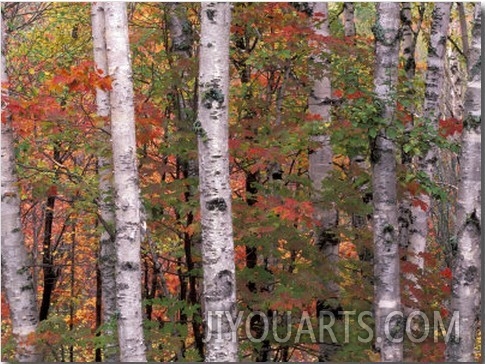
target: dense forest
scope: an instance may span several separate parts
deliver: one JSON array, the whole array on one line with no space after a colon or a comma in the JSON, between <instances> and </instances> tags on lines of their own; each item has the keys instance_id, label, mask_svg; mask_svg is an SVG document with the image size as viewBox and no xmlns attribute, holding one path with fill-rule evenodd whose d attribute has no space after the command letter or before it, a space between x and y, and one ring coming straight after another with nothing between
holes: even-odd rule
<instances>
[{"instance_id":1,"label":"dense forest","mask_svg":"<svg viewBox=\"0 0 485 364\"><path fill-rule=\"evenodd\" d=\"M322 2L150 3L27 3L2 2L1 243L2 274L1 361L59 362L256 361L412 362L481 361L481 3L326 3Z\"/></svg>"}]
</instances>

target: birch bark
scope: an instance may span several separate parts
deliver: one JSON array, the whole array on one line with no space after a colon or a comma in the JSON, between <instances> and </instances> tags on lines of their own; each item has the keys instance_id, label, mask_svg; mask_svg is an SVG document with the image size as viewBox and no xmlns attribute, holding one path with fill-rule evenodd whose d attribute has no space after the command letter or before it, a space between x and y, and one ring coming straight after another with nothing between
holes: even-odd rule
<instances>
[{"instance_id":1,"label":"birch bark","mask_svg":"<svg viewBox=\"0 0 485 364\"><path fill-rule=\"evenodd\" d=\"M104 357L106 362L114 362L119 361L119 354L113 339L114 334L116 306L116 285L115 268L116 264L115 231L115 217L113 200L113 186L112 182L113 166L111 152L102 148L99 153L97 160L97 164L99 180L99 213L103 228L100 239L99 268L101 276L102 304L102 321L105 328L104 334L108 341L104 350ZM101 72L101 76L108 76L105 33L105 12L103 3L93 3L91 11L93 47L93 53L96 69ZM100 139L109 145L110 126L107 120L110 114L110 92L97 87L96 95L97 115L106 121L100 131Z\"/></svg>"},{"instance_id":2,"label":"birch bark","mask_svg":"<svg viewBox=\"0 0 485 364\"><path fill-rule=\"evenodd\" d=\"M444 72L444 65L446 46L446 42L449 25L451 3L435 3L432 18L432 25L428 53L425 97L423 111L423 115L424 123L427 123L432 130L437 131L440 114L439 107L439 99L443 88ZM421 254L425 252L428 232L428 219L432 201L428 193L420 193L415 197L424 203L417 206L411 205L412 218L409 233L409 245L408 249L410 253L409 260L413 263L420 269L424 269L424 259ZM423 172L426 176L428 183L432 183L433 179L433 171L437 155L436 146L432 142L423 156L418 156L417 165L418 172ZM416 277L411 274L410 279L416 283Z\"/></svg>"},{"instance_id":3,"label":"birch bark","mask_svg":"<svg viewBox=\"0 0 485 364\"><path fill-rule=\"evenodd\" d=\"M316 238L316 242L328 260L330 264L334 264L338 259L338 240L331 230L337 226L337 213L335 209L326 210L321 207L321 201L319 201L319 194L322 189L322 183L329 175L333 168L333 154L330 143L330 138L328 134L324 132L326 124L330 123L330 103L325 101L331 100L331 85L328 69L320 70L314 72L323 76L314 76L313 85L308 102L309 112L320 117L322 126L317 135L312 136L312 141L316 146L311 152L309 158L309 173L315 193L315 219L318 224ZM318 17L314 15L314 30L317 35L324 36L329 36L328 17L328 12L327 3L319 2L311 3L313 14L318 14ZM320 68L328 66L328 62L325 61L324 56L315 56L314 59L315 66ZM333 284L332 291L337 292L338 288ZM319 53L326 53L326 49L320 49Z\"/></svg>"},{"instance_id":4,"label":"birch bark","mask_svg":"<svg viewBox=\"0 0 485 364\"><path fill-rule=\"evenodd\" d=\"M387 135L387 129L395 124L395 111L396 103L395 94L397 78L399 47L400 7L398 3L377 3L377 22L373 28L376 40L375 50L376 62L374 77L376 104L380 110L378 117L383 126L379 131L371 146L372 178L374 212L373 216L374 252L374 304L376 332L376 346L380 351L382 361L401 361L403 357L402 335L403 329L402 317L391 313L401 310L399 275L399 245L397 239L398 226L397 221L396 170L396 148L395 141Z\"/></svg>"},{"instance_id":5,"label":"birch bark","mask_svg":"<svg viewBox=\"0 0 485 364\"><path fill-rule=\"evenodd\" d=\"M229 44L231 9L230 3L202 3L201 20L198 117L196 128L198 140L202 237L203 289L203 305L206 329L206 347L205 360L209 362L220 361L237 361L237 332L232 331L226 318L218 328L216 310L230 315L234 323L236 318L236 290L233 233L231 210L231 192L229 176L228 127Z\"/></svg>"},{"instance_id":6,"label":"birch bark","mask_svg":"<svg viewBox=\"0 0 485 364\"><path fill-rule=\"evenodd\" d=\"M14 139L11 116L8 106L8 78L5 55L6 27L2 12L1 47L1 65L2 101L1 108L2 112L1 133L1 249L2 279L10 309L13 335L16 342L16 360L23 362L35 362L42 361L42 357L33 344L31 335L35 333L38 323L38 316L36 298L30 269L32 265L28 258L23 236L20 215L20 199L17 176L15 170Z\"/></svg>"},{"instance_id":7,"label":"birch bark","mask_svg":"<svg viewBox=\"0 0 485 364\"><path fill-rule=\"evenodd\" d=\"M465 110L464 127L462 137L462 147L460 159L460 178L458 190L455 231L455 241L457 248L453 258L452 275L452 312L459 312L459 328L458 335L451 337L447 344L446 361L472 362L476 360L474 357L477 323L480 317L481 307L480 295L481 259L481 249L480 245L481 231L481 7L480 3L476 3L472 36L472 42L469 54L469 73L467 89L465 95Z\"/></svg>"},{"instance_id":8,"label":"birch bark","mask_svg":"<svg viewBox=\"0 0 485 364\"><path fill-rule=\"evenodd\" d=\"M136 155L134 104L133 86L126 7L126 2L108 2L104 4L105 10L105 36L106 42L108 71L112 81L112 89L110 95L111 119L111 129L114 175L116 235L115 241L117 261L116 266L116 297L118 313L118 333L120 348L120 360L130 362L146 361L142 322L140 243L140 201Z\"/></svg>"},{"instance_id":9,"label":"birch bark","mask_svg":"<svg viewBox=\"0 0 485 364\"><path fill-rule=\"evenodd\" d=\"M318 54L313 57L313 86L308 99L308 106L310 114L319 116L321 125L317 133L310 139L315 146L309 156L309 175L313 185L314 197L315 242L325 257L324 263L331 267L330 270L335 277L338 273L337 268L339 241L334 231L338 223L338 215L336 209L323 209L321 199L322 183L330 174L333 168L333 153L330 142L330 136L325 130L330 121L330 113L331 109L329 101L332 96L331 83L329 75L330 70L328 60L329 54L323 43L318 43ZM324 2L315 2L307 4L312 12L313 31L319 36L326 37L330 36L328 17L328 4ZM338 311L339 286L331 278L326 285L327 291L326 297L321 297L317 302L317 312L328 310ZM319 351L319 361L328 361L333 353L335 346L320 342Z\"/></svg>"}]
</instances>

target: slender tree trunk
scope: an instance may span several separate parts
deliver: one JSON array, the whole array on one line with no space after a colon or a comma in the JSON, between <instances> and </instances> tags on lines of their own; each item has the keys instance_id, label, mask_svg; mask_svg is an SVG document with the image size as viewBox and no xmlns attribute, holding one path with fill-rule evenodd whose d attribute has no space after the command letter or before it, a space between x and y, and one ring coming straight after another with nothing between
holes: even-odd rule
<instances>
[{"instance_id":1,"label":"slender tree trunk","mask_svg":"<svg viewBox=\"0 0 485 364\"><path fill-rule=\"evenodd\" d=\"M120 348L120 361L146 361L146 357L142 323L141 276L140 241L140 195L137 169L133 87L126 7L126 2L110 2L104 4L105 10L105 34L109 75L112 79L112 88L110 96L111 116L111 129L113 156L116 224L116 236L115 241L117 261L116 266L116 297L118 313L118 333Z\"/></svg>"},{"instance_id":2,"label":"slender tree trunk","mask_svg":"<svg viewBox=\"0 0 485 364\"><path fill-rule=\"evenodd\" d=\"M2 277L10 310L12 325L12 330L16 343L16 360L23 362L35 362L42 361L42 357L33 343L33 339L38 323L38 316L36 298L30 269L31 265L24 242L20 216L20 198L17 178L15 168L14 139L11 116L8 106L8 78L5 55L6 29L5 21L2 15L1 44L1 71L2 95L1 152L1 255Z\"/></svg>"},{"instance_id":3,"label":"slender tree trunk","mask_svg":"<svg viewBox=\"0 0 485 364\"><path fill-rule=\"evenodd\" d=\"M420 28L420 22L416 31L413 30L412 23L412 3L407 2L403 2L401 11L402 31L402 35L401 50L404 61L404 68L406 75L406 81L408 84L408 93L410 100L415 96L414 87L411 86L415 76L416 65L415 58L416 43ZM399 243L401 247L406 248L409 246L409 229L412 220L411 203L412 195L407 191L405 191L401 201L399 201L398 218L399 230ZM404 143L409 142L409 136L413 127L414 108L410 106L406 110L411 119L405 126ZM412 160L408 152L407 154L403 147L401 150L401 163L406 168L410 168Z\"/></svg>"},{"instance_id":4,"label":"slender tree trunk","mask_svg":"<svg viewBox=\"0 0 485 364\"><path fill-rule=\"evenodd\" d=\"M39 318L40 321L46 320L48 316L50 307L52 294L54 291L58 275L54 265L54 257L52 253L52 231L54 216L54 212L56 196L48 196L44 210L44 231L42 255L43 285L43 290L41 303L40 307ZM53 160L58 161L59 159L58 147L55 146Z\"/></svg>"},{"instance_id":5,"label":"slender tree trunk","mask_svg":"<svg viewBox=\"0 0 485 364\"><path fill-rule=\"evenodd\" d=\"M344 35L347 37L355 37L356 34L356 30L354 18L354 6L353 2L345 2L343 5L343 15L344 31Z\"/></svg>"},{"instance_id":6,"label":"slender tree trunk","mask_svg":"<svg viewBox=\"0 0 485 364\"><path fill-rule=\"evenodd\" d=\"M318 247L324 255L324 263L331 267L330 271L335 275L339 274L337 269L339 242L334 230L338 223L338 215L336 209L323 208L320 193L323 187L322 183L330 174L333 169L333 153L330 143L330 136L325 130L325 124L330 121L330 104L324 101L332 98L329 63L329 51L323 46L318 55L313 56L314 68L313 72L322 76L314 76L312 89L308 100L309 112L314 115L319 115L322 127L311 139L315 146L309 156L309 173L314 191L314 219L316 223L315 232L315 240ZM326 37L330 36L327 3L321 2L309 3L312 10L313 22L313 29L316 35ZM331 278L327 284L327 296L319 299L317 303L317 313L324 310L338 310L339 287ZM332 353L329 346L321 342L319 352L319 361L328 361Z\"/></svg>"},{"instance_id":7,"label":"slender tree trunk","mask_svg":"<svg viewBox=\"0 0 485 364\"><path fill-rule=\"evenodd\" d=\"M469 54L469 72L468 85L465 97L465 114L460 161L460 174L461 180L459 180L455 228L455 241L457 248L453 258L452 273L452 312L459 312L459 332L457 336L451 336L447 344L447 361L471 362L475 361L474 354L477 324L480 317L481 307L480 295L481 261L481 249L480 245L481 231L481 7L480 3L476 3L472 36L472 42Z\"/></svg>"},{"instance_id":8,"label":"slender tree trunk","mask_svg":"<svg viewBox=\"0 0 485 364\"><path fill-rule=\"evenodd\" d=\"M433 12L431 33L428 51L427 69L426 76L426 87L423 111L424 123L428 123L430 128L436 131L438 128L438 123L440 115L439 106L439 99L442 91L444 76L444 65L447 35L449 24L451 3L435 3ZM413 263L420 269L424 269L424 259L421 254L425 252L428 232L428 219L432 201L428 193L421 192L415 197L425 204L415 204L411 205L412 217L411 225L409 231L409 248L410 255L409 260ZM433 182L433 169L437 156L436 147L432 142L423 156L418 158L418 172L424 172L428 180L428 184ZM411 274L410 279L415 282L417 279Z\"/></svg>"},{"instance_id":9,"label":"slender tree trunk","mask_svg":"<svg viewBox=\"0 0 485 364\"><path fill-rule=\"evenodd\" d=\"M187 11L183 3L166 3L168 11L168 25L171 43L170 50L173 54L183 59L188 59L192 57L192 50L194 41L193 36L192 25L187 16ZM188 279L187 294L181 294L181 298L188 301L189 304L194 305L198 304L197 282L198 278L194 272L200 266L193 259L194 251L200 255L200 239L186 232L184 234L184 248ZM191 101L184 98L180 85L174 85L173 91L179 118L179 130L185 131L189 130L192 118L190 113ZM203 329L201 321L202 313L199 307L194 313L191 325L193 330L195 343L198 353L203 360L204 356ZM177 164L181 166L183 178L193 178L198 176L197 160L186 156L177 156ZM188 203L194 198L194 192L193 187L189 184L184 194L185 202ZM185 214L185 226L192 224L194 219L193 212L191 211ZM187 315L180 313L181 321ZM184 79L183 73L180 78ZM175 57L175 62L179 59Z\"/></svg>"},{"instance_id":10,"label":"slender tree trunk","mask_svg":"<svg viewBox=\"0 0 485 364\"><path fill-rule=\"evenodd\" d=\"M231 12L229 3L202 3L201 18L198 123L197 127L200 177L200 194L202 237L202 257L204 281L203 302L207 335L205 360L209 362L220 361L238 361L237 332L233 332L225 317L218 329L215 311L222 311L235 322L236 316L236 289L233 232L231 212L231 191L229 179L228 124L229 46L229 39Z\"/></svg>"},{"instance_id":11,"label":"slender tree trunk","mask_svg":"<svg viewBox=\"0 0 485 364\"><path fill-rule=\"evenodd\" d=\"M463 2L458 2L456 3L459 15L459 18L461 33L463 52L467 64L467 68L468 68L469 62L469 56L470 48L468 36L467 23L465 11L464 4Z\"/></svg>"},{"instance_id":12,"label":"slender tree trunk","mask_svg":"<svg viewBox=\"0 0 485 364\"><path fill-rule=\"evenodd\" d=\"M404 325L400 316L396 315L390 316L392 312L401 310L399 275L399 245L397 241L398 226L397 221L396 168L396 148L395 141L387 135L387 130L395 125L395 110L396 100L392 93L396 90L399 47L400 8L399 3L377 3L377 22L373 28L376 40L375 50L376 62L374 77L376 104L383 127L378 132L371 145L372 179L374 213L373 217L374 229L374 305L376 332L376 346L380 351L382 361L401 361L403 357L403 349L402 342L392 342L402 337ZM387 329L392 336L386 335Z\"/></svg>"},{"instance_id":13,"label":"slender tree trunk","mask_svg":"<svg viewBox=\"0 0 485 364\"><path fill-rule=\"evenodd\" d=\"M338 240L332 230L337 224L337 215L336 210L332 209L328 210L322 208L318 195L322 188L322 183L329 175L333 168L333 154L330 143L330 138L328 134L323 132L317 134L312 137L312 141L316 146L311 152L309 158L309 172L310 176L316 196L315 205L315 219L318 225L316 238L316 242L331 264L335 263L338 259ZM315 79L308 102L309 106L309 112L320 117L322 125L330 121L330 107L329 103L324 101L331 98L331 87L327 62L319 56L314 58L315 67L324 68L323 76ZM313 3L313 14L319 14L315 17L314 30L317 35L324 36L329 36L327 3ZM333 287L336 292L339 288Z\"/></svg>"},{"instance_id":14,"label":"slender tree trunk","mask_svg":"<svg viewBox=\"0 0 485 364\"><path fill-rule=\"evenodd\" d=\"M100 239L99 270L101 275L102 307L102 321L105 329L104 334L107 340L104 352L105 361L110 362L119 361L119 355L115 339L116 325L115 315L116 311L116 284L115 271L116 259L115 236L115 217L113 201L113 188L112 175L113 171L111 151L107 148L101 148L97 161L99 181L99 198L98 202L100 219L103 227ZM91 10L93 47L93 52L96 69L104 76L108 76L107 54L105 36L105 12L103 3L93 3ZM109 145L110 128L108 120L110 113L110 95L109 91L98 88L96 94L97 115L105 120L100 132L100 138L104 145Z\"/></svg>"}]
</instances>

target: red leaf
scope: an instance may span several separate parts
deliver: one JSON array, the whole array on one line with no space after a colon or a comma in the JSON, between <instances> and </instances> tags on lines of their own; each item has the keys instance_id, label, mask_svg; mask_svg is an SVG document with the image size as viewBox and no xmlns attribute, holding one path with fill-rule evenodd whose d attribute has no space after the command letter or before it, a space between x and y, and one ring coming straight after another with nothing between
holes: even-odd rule
<instances>
[{"instance_id":1,"label":"red leaf","mask_svg":"<svg viewBox=\"0 0 485 364\"><path fill-rule=\"evenodd\" d=\"M450 279L452 278L452 272L450 268L448 267L447 267L441 271L440 274L443 278Z\"/></svg>"},{"instance_id":2,"label":"red leaf","mask_svg":"<svg viewBox=\"0 0 485 364\"><path fill-rule=\"evenodd\" d=\"M449 119L444 119L439 121L439 132L441 136L445 137L453 135L456 133L461 135L463 128L463 124L462 120L459 120L455 118L447 118Z\"/></svg>"},{"instance_id":3,"label":"red leaf","mask_svg":"<svg viewBox=\"0 0 485 364\"><path fill-rule=\"evenodd\" d=\"M427 211L428 209L428 205L423 201L417 198L414 198L412 201L412 205L415 207L420 207L423 211Z\"/></svg>"}]
</instances>

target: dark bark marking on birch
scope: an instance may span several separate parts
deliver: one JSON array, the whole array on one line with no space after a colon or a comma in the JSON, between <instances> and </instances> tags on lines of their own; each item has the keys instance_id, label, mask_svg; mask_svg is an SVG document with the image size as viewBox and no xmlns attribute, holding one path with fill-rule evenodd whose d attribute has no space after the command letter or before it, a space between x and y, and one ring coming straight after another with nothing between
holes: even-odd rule
<instances>
[{"instance_id":1,"label":"dark bark marking on birch","mask_svg":"<svg viewBox=\"0 0 485 364\"><path fill-rule=\"evenodd\" d=\"M233 281L233 277L232 273L228 270L223 270L217 274L216 281L217 286L216 291L217 297L224 298L226 298L230 296L232 291Z\"/></svg>"},{"instance_id":2,"label":"dark bark marking on birch","mask_svg":"<svg viewBox=\"0 0 485 364\"><path fill-rule=\"evenodd\" d=\"M209 211L213 211L215 210L223 212L227 210L227 205L224 199L222 198L216 198L211 200L206 203L206 207Z\"/></svg>"},{"instance_id":3,"label":"dark bark marking on birch","mask_svg":"<svg viewBox=\"0 0 485 364\"><path fill-rule=\"evenodd\" d=\"M139 268L138 264L131 262L124 262L120 265L120 269L124 271L135 271L139 269Z\"/></svg>"},{"instance_id":4,"label":"dark bark marking on birch","mask_svg":"<svg viewBox=\"0 0 485 364\"><path fill-rule=\"evenodd\" d=\"M210 9L206 11L206 15L207 17L210 21L214 21L214 18L216 14L216 10Z\"/></svg>"},{"instance_id":5,"label":"dark bark marking on birch","mask_svg":"<svg viewBox=\"0 0 485 364\"><path fill-rule=\"evenodd\" d=\"M125 290L129 288L129 285L124 283L121 283L117 285L117 289L120 291Z\"/></svg>"},{"instance_id":6,"label":"dark bark marking on birch","mask_svg":"<svg viewBox=\"0 0 485 364\"><path fill-rule=\"evenodd\" d=\"M477 267L473 266L470 266L465 272L464 277L465 285L470 285L468 284L476 282L476 280L478 276L478 271Z\"/></svg>"},{"instance_id":7,"label":"dark bark marking on birch","mask_svg":"<svg viewBox=\"0 0 485 364\"><path fill-rule=\"evenodd\" d=\"M224 95L221 89L217 87L212 87L206 92L205 93L203 99L203 104L207 109L211 109L212 108L212 104L214 101L217 102L219 107L221 107L225 100Z\"/></svg>"}]
</instances>

